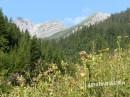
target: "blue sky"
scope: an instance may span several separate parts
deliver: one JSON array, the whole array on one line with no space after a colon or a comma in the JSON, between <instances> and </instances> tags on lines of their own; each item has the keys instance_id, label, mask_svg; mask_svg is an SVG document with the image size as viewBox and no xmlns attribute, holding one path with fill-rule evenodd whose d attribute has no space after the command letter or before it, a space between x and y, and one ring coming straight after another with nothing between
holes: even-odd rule
<instances>
[{"instance_id":1,"label":"blue sky","mask_svg":"<svg viewBox=\"0 0 130 97\"><path fill-rule=\"evenodd\" d=\"M113 13L123 11L121 10L126 10L129 6L130 8L130 0L0 0L0 6L3 10L3 11L8 17L12 17L14 19L18 17L21 17L29 19L35 23L46 22L46 21L55 20L60 20L66 23L70 23L74 24L80 21L86 17L94 13L99 12Z\"/></svg>"}]
</instances>

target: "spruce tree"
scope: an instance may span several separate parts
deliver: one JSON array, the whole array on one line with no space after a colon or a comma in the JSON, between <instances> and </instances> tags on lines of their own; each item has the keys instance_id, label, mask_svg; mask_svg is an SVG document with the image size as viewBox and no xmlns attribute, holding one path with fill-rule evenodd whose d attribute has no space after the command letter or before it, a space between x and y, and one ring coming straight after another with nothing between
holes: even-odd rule
<instances>
[{"instance_id":1,"label":"spruce tree","mask_svg":"<svg viewBox=\"0 0 130 97\"><path fill-rule=\"evenodd\" d=\"M39 64L40 66L39 61L41 59L41 55L40 42L36 37L33 37L32 41L31 42L30 52L31 56L30 54L31 59L30 57L31 64L30 62L30 69L29 67L31 75L34 76L34 73L35 75L37 70L36 70L38 66Z\"/></svg>"},{"instance_id":2,"label":"spruce tree","mask_svg":"<svg viewBox=\"0 0 130 97\"><path fill-rule=\"evenodd\" d=\"M0 11L0 50L4 51L2 52L7 52L9 50L8 43L9 43L8 38L8 34L6 28L6 23L4 19L4 16L1 9Z\"/></svg>"}]
</instances>

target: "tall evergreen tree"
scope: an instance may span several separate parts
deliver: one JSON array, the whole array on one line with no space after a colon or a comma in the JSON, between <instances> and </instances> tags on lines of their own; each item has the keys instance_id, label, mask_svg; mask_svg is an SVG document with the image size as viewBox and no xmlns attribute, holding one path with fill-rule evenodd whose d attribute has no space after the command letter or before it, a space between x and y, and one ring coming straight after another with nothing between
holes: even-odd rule
<instances>
[{"instance_id":1,"label":"tall evergreen tree","mask_svg":"<svg viewBox=\"0 0 130 97\"><path fill-rule=\"evenodd\" d=\"M0 50L4 51L5 52L9 50L8 43L9 43L8 38L8 34L6 28L6 24L3 13L2 14L2 10L0 10Z\"/></svg>"},{"instance_id":2,"label":"tall evergreen tree","mask_svg":"<svg viewBox=\"0 0 130 97\"><path fill-rule=\"evenodd\" d=\"M33 76L33 72L34 74L37 68L37 65L39 65L39 61L41 57L41 53L40 40L39 40L35 37L34 36L31 42L30 53L30 61L31 61L29 69L30 69L30 71L32 74Z\"/></svg>"}]
</instances>

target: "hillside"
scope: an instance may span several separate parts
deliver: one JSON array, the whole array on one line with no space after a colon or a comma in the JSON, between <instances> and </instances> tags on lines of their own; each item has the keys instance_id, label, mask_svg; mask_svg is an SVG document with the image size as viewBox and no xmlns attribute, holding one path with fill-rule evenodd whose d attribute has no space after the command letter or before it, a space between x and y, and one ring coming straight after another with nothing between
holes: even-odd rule
<instances>
[{"instance_id":1,"label":"hillside","mask_svg":"<svg viewBox=\"0 0 130 97\"><path fill-rule=\"evenodd\" d=\"M128 10L123 12L111 15L111 17L106 20L105 21L89 27L83 26L83 28L78 30L73 34L72 34L69 36L68 37L59 39L60 40L55 43L56 47L60 47L61 51L65 52L62 54L70 57L75 59L73 60L76 60L79 50L80 51L84 50L88 52L92 52L94 50L96 52L101 49L110 48L111 51L117 47L118 45L117 43L118 37L121 37L120 41L121 47L126 48L129 43L130 39L129 40L130 34L129 28L130 29L129 23L130 25L129 21L130 17L129 19L130 10L128 8Z\"/></svg>"},{"instance_id":2,"label":"hillside","mask_svg":"<svg viewBox=\"0 0 130 97\"><path fill-rule=\"evenodd\" d=\"M53 39L63 38L69 36L69 35L74 33L78 31L76 30L82 30L83 26L89 27L90 25L94 25L104 21L110 17L110 14L100 12L95 14L91 16L90 16L83 21L80 21L82 22L78 24L74 26L73 26L70 28L64 30L56 33L48 38Z\"/></svg>"}]
</instances>

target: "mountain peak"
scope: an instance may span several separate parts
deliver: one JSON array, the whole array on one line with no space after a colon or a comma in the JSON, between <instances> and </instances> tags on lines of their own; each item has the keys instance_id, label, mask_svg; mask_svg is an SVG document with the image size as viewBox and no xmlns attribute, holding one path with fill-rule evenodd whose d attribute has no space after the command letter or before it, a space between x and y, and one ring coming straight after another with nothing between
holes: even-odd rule
<instances>
[{"instance_id":1,"label":"mountain peak","mask_svg":"<svg viewBox=\"0 0 130 97\"><path fill-rule=\"evenodd\" d=\"M45 23L33 24L30 20L21 18L22 17L18 17L14 22L20 29L21 31L25 32L27 29L33 37L35 35L39 38L41 38L48 37L56 33L57 32L61 31L61 30L65 29L65 27L63 23L59 21L53 20L55 21L49 21Z\"/></svg>"},{"instance_id":2,"label":"mountain peak","mask_svg":"<svg viewBox=\"0 0 130 97\"><path fill-rule=\"evenodd\" d=\"M111 14L102 12L99 12L95 13L95 15L100 16L111 16L109 15Z\"/></svg>"},{"instance_id":3,"label":"mountain peak","mask_svg":"<svg viewBox=\"0 0 130 97\"><path fill-rule=\"evenodd\" d=\"M14 22L20 29L21 31L25 32L27 30L30 32L32 30L34 25L31 21L27 19L23 19L22 17L18 17Z\"/></svg>"},{"instance_id":4,"label":"mountain peak","mask_svg":"<svg viewBox=\"0 0 130 97\"><path fill-rule=\"evenodd\" d=\"M83 25L88 26L96 24L102 22L110 17L111 15L107 13L99 12L97 13L96 13L93 15L89 17L83 22L82 23Z\"/></svg>"},{"instance_id":5,"label":"mountain peak","mask_svg":"<svg viewBox=\"0 0 130 97\"><path fill-rule=\"evenodd\" d=\"M65 29L65 27L63 23L58 21L49 21L49 22L38 24L35 25L33 29L33 33L36 32L37 36L37 37L41 38L48 37L64 29Z\"/></svg>"}]
</instances>

